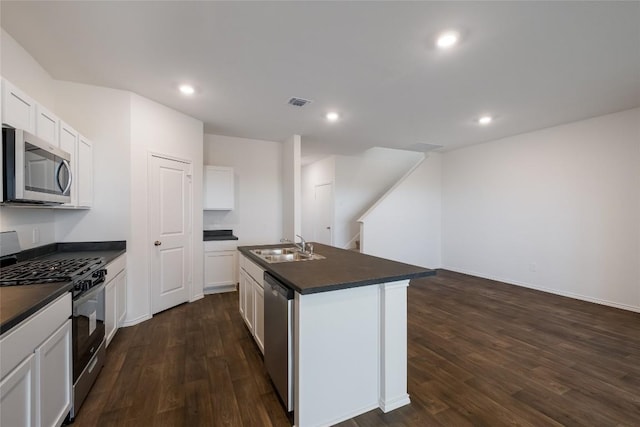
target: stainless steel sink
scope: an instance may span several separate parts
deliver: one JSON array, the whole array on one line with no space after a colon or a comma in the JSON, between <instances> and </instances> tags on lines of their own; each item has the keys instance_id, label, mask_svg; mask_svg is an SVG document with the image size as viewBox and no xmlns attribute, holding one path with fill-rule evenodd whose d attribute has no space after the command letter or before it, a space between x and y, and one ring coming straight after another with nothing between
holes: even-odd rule
<instances>
[{"instance_id":1,"label":"stainless steel sink","mask_svg":"<svg viewBox=\"0 0 640 427\"><path fill-rule=\"evenodd\" d=\"M250 251L269 263L295 262L298 261L307 261L325 259L324 256L317 254L310 254L301 252L298 248L277 248L273 249L256 249Z\"/></svg>"},{"instance_id":2,"label":"stainless steel sink","mask_svg":"<svg viewBox=\"0 0 640 427\"><path fill-rule=\"evenodd\" d=\"M251 252L259 256L281 255L286 254L293 254L299 252L298 248L292 247L287 247L283 248L260 249L251 250Z\"/></svg>"}]
</instances>

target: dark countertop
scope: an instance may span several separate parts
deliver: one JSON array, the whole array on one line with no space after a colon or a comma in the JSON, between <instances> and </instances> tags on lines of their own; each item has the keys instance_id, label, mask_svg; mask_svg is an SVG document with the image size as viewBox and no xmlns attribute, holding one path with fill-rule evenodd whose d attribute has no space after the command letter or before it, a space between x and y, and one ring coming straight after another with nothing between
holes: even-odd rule
<instances>
[{"instance_id":1,"label":"dark countertop","mask_svg":"<svg viewBox=\"0 0 640 427\"><path fill-rule=\"evenodd\" d=\"M240 246L238 250L293 290L302 294L309 294L369 285L435 275L437 271L368 255L353 251L341 249L313 242L314 252L327 258L320 260L274 263L270 264L249 251L253 249L268 248L291 247L291 244L252 246Z\"/></svg>"},{"instance_id":2,"label":"dark countertop","mask_svg":"<svg viewBox=\"0 0 640 427\"><path fill-rule=\"evenodd\" d=\"M72 258L95 257L103 257L106 265L107 264L126 252L126 241L108 241L106 242L83 242L61 243L55 243L23 251L17 254L18 261L23 261L33 259L57 259Z\"/></svg>"},{"instance_id":3,"label":"dark countertop","mask_svg":"<svg viewBox=\"0 0 640 427\"><path fill-rule=\"evenodd\" d=\"M65 293L72 289L72 282L58 282L38 285L12 286L0 287L0 335L3 334Z\"/></svg>"},{"instance_id":4,"label":"dark countertop","mask_svg":"<svg viewBox=\"0 0 640 427\"><path fill-rule=\"evenodd\" d=\"M233 230L203 230L203 241L221 241L234 240L238 240L237 236L233 235Z\"/></svg>"},{"instance_id":5,"label":"dark countertop","mask_svg":"<svg viewBox=\"0 0 640 427\"><path fill-rule=\"evenodd\" d=\"M18 286L10 286L0 287L0 334L3 334L66 292L72 289L72 282L53 283ZM41 259L53 259L95 257L102 257L107 264L126 252L126 241L121 241L108 242L55 243L23 251L15 255L19 262L36 258Z\"/></svg>"}]
</instances>

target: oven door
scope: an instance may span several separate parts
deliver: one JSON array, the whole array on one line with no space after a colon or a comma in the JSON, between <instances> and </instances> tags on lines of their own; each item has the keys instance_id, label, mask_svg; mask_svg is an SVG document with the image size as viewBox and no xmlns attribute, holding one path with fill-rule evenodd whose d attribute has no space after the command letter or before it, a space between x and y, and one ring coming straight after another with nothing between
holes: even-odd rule
<instances>
[{"instance_id":1,"label":"oven door","mask_svg":"<svg viewBox=\"0 0 640 427\"><path fill-rule=\"evenodd\" d=\"M73 303L72 334L73 332L73 378L74 384L95 353L98 349L105 336L105 283L101 284L80 295Z\"/></svg>"}]
</instances>

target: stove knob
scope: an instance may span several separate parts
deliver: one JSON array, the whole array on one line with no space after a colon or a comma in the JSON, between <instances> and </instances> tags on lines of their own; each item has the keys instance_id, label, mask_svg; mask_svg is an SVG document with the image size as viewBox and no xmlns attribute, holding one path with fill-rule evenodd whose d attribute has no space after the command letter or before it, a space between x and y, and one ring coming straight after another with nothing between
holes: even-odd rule
<instances>
[{"instance_id":1,"label":"stove knob","mask_svg":"<svg viewBox=\"0 0 640 427\"><path fill-rule=\"evenodd\" d=\"M92 287L92 281L87 279L88 280L83 280L83 290L87 291L88 290Z\"/></svg>"},{"instance_id":2,"label":"stove knob","mask_svg":"<svg viewBox=\"0 0 640 427\"><path fill-rule=\"evenodd\" d=\"M73 287L75 291L79 291L83 290L82 287L82 283L80 282L76 282Z\"/></svg>"}]
</instances>

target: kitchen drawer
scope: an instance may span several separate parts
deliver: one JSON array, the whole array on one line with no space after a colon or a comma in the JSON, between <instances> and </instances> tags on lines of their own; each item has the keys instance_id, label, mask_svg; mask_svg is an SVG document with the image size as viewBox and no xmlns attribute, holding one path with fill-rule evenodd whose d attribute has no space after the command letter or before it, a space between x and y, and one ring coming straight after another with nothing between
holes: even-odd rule
<instances>
[{"instance_id":1,"label":"kitchen drawer","mask_svg":"<svg viewBox=\"0 0 640 427\"><path fill-rule=\"evenodd\" d=\"M204 242L204 252L221 251L233 250L234 252L237 248L238 244L238 240L212 240Z\"/></svg>"},{"instance_id":2,"label":"kitchen drawer","mask_svg":"<svg viewBox=\"0 0 640 427\"><path fill-rule=\"evenodd\" d=\"M126 254L122 254L117 258L106 265L107 270L107 274L106 281L109 282L114 278L122 271L126 268Z\"/></svg>"},{"instance_id":3,"label":"kitchen drawer","mask_svg":"<svg viewBox=\"0 0 640 427\"><path fill-rule=\"evenodd\" d=\"M244 267L243 267L248 274L263 288L263 282L264 270L259 266L246 257L244 263Z\"/></svg>"}]
</instances>

